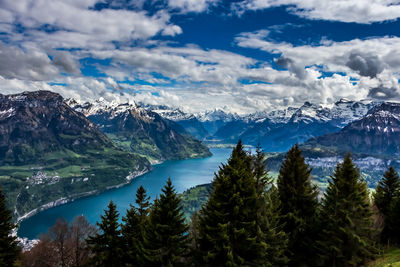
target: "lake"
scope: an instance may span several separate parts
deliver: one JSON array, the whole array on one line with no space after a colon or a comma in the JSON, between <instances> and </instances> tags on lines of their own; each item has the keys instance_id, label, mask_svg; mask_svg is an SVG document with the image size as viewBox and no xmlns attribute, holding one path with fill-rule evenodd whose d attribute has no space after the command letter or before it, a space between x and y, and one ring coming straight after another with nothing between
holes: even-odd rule
<instances>
[{"instance_id":1,"label":"lake","mask_svg":"<svg viewBox=\"0 0 400 267\"><path fill-rule=\"evenodd\" d=\"M141 185L145 188L149 196L153 199L160 193L168 178L171 177L172 183L179 194L187 189L197 185L211 182L220 165L225 162L230 155L232 149L222 148L211 148L210 150L214 155L208 158L168 161L161 164L153 166L154 170L134 179L130 184L120 188L107 191L97 195L87 197L59 206L43 211L21 222L20 227L18 232L18 236L32 239L37 238L39 234L47 231L47 229L54 225L57 219L62 217L71 222L74 216L83 215L93 224L100 220L100 216L108 204L110 200L113 200L121 214L124 215L130 204L135 202L135 196L137 188Z\"/></svg>"}]
</instances>

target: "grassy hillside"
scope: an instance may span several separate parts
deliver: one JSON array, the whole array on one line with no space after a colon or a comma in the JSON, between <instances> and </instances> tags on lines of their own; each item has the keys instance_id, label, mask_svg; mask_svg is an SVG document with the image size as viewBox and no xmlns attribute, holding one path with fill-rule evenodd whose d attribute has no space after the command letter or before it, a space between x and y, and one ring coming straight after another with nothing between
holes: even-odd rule
<instances>
[{"instance_id":1,"label":"grassy hillside","mask_svg":"<svg viewBox=\"0 0 400 267\"><path fill-rule=\"evenodd\" d=\"M383 256L379 258L367 265L369 267L400 267L400 248L395 247L389 248L391 249L386 250Z\"/></svg>"},{"instance_id":2,"label":"grassy hillside","mask_svg":"<svg viewBox=\"0 0 400 267\"><path fill-rule=\"evenodd\" d=\"M5 193L7 198L9 207L14 211L14 217L17 218L30 211L41 206L62 198L75 198L87 192L106 190L108 187L126 183L130 179L129 175L133 176L145 172L151 168L147 160L139 156L119 150L115 148L98 149L88 150L81 154L68 150L62 150L42 155L42 162L35 164L0 166L0 185Z\"/></svg>"},{"instance_id":3,"label":"grassy hillside","mask_svg":"<svg viewBox=\"0 0 400 267\"><path fill-rule=\"evenodd\" d=\"M204 185L199 185L189 189L185 191L181 194L181 198L183 207L184 214L187 219L190 219L195 212L200 210L201 207L207 202L211 188L211 184L202 184Z\"/></svg>"}]
</instances>

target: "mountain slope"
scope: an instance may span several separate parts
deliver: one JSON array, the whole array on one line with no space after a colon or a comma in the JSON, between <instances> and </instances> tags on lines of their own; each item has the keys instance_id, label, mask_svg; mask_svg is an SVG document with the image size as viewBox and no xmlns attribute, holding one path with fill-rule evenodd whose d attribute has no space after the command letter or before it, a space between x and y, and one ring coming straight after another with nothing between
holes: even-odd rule
<instances>
[{"instance_id":1,"label":"mountain slope","mask_svg":"<svg viewBox=\"0 0 400 267\"><path fill-rule=\"evenodd\" d=\"M307 102L298 108L290 107L284 110L277 110L270 112L259 112L245 116L227 123L218 130L213 137L221 142L235 142L240 139L247 144L254 145L261 144L265 151L286 151L296 143L302 143L311 138L338 131L348 123L360 118L375 104L368 101L351 101L342 99L330 107L323 107Z\"/></svg>"},{"instance_id":2,"label":"mountain slope","mask_svg":"<svg viewBox=\"0 0 400 267\"><path fill-rule=\"evenodd\" d=\"M360 168L362 176L368 183L371 188L375 188L380 178L390 165L397 169L400 168L400 104L396 103L383 103L374 107L365 115L361 118L350 123L338 132L328 134L313 138L309 140L300 146L308 164L312 167L312 175L323 189L329 177L333 172L338 162L340 162L347 153L351 152L355 164ZM284 152L270 157L268 162L270 170L278 171L284 156Z\"/></svg>"},{"instance_id":3,"label":"mountain slope","mask_svg":"<svg viewBox=\"0 0 400 267\"><path fill-rule=\"evenodd\" d=\"M118 145L125 150L137 153L153 161L190 158L210 156L211 154L206 146L204 146L201 142L190 137L184 129L173 121L163 119L160 115L156 113L131 104L112 104L99 101L96 103L86 103L82 105L69 103L76 109L82 112L106 134Z\"/></svg>"},{"instance_id":4,"label":"mountain slope","mask_svg":"<svg viewBox=\"0 0 400 267\"><path fill-rule=\"evenodd\" d=\"M349 124L339 132L322 136L308 141L304 146L311 147L319 147L331 149L341 152L350 151L354 153L361 153L370 155L389 156L400 156L400 104L396 103L384 103L373 108L362 118Z\"/></svg>"},{"instance_id":5,"label":"mountain slope","mask_svg":"<svg viewBox=\"0 0 400 267\"><path fill-rule=\"evenodd\" d=\"M175 122L179 125L183 127L185 131L194 137L199 140L203 140L210 135L209 134L202 124L193 114L189 114L185 113L179 109L175 108L170 108L166 106L143 105L143 107L147 110L154 112L158 114L165 119L167 119Z\"/></svg>"},{"instance_id":6,"label":"mountain slope","mask_svg":"<svg viewBox=\"0 0 400 267\"><path fill-rule=\"evenodd\" d=\"M149 162L144 158L132 153L125 152L118 148L91 122L82 114L73 110L65 103L60 95L46 91L37 91L11 95L0 95L0 184L4 189L10 206L14 209L16 218L43 205L62 199L64 201L87 193L106 189L111 186L126 183L134 177L148 171L151 167Z\"/></svg>"}]
</instances>

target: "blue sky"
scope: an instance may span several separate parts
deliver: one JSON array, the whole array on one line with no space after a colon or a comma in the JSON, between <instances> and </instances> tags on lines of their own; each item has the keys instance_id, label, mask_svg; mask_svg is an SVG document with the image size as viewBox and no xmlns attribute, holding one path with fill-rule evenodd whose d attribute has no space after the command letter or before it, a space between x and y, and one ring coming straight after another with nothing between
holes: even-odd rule
<instances>
[{"instance_id":1,"label":"blue sky","mask_svg":"<svg viewBox=\"0 0 400 267\"><path fill-rule=\"evenodd\" d=\"M47 89L83 101L92 101L101 97L109 101L132 101L173 106L189 112L196 112L217 108L240 113L269 110L301 105L305 100L328 106L343 97L355 100L367 99L395 101L400 100L400 0L333 0L329 1L305 0L239 0L235 1L213 0L31 0L2 0L0 6L0 93L6 94L29 90Z\"/></svg>"}]
</instances>

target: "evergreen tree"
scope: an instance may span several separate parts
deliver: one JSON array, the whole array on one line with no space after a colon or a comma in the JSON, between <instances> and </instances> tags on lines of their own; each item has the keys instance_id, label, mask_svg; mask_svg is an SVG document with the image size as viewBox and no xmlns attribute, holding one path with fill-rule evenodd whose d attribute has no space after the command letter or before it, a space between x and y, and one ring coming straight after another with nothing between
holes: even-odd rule
<instances>
[{"instance_id":1,"label":"evergreen tree","mask_svg":"<svg viewBox=\"0 0 400 267\"><path fill-rule=\"evenodd\" d=\"M206 205L200 210L199 223L199 246L198 265L213 266L266 266L266 250L267 246L264 241L264 236L258 237L261 220L259 212L259 196L252 166L254 161L251 156L243 150L242 143L239 141L226 165L224 163L215 177L213 183L213 190Z\"/></svg>"},{"instance_id":2,"label":"evergreen tree","mask_svg":"<svg viewBox=\"0 0 400 267\"><path fill-rule=\"evenodd\" d=\"M384 219L384 226L381 233L381 241L385 243L390 243L390 239L397 234L393 232L394 226L391 221L392 214L391 214L394 203L395 198L400 197L400 182L399 177L394 168L391 165L388 170L384 174L382 179L379 183L374 194L374 202L377 207L382 215Z\"/></svg>"},{"instance_id":3,"label":"evergreen tree","mask_svg":"<svg viewBox=\"0 0 400 267\"><path fill-rule=\"evenodd\" d=\"M323 228L322 233L322 239L320 243L322 255L324 259L324 266L362 266L368 258L373 257L375 250L371 239L373 230L372 212L366 183L360 179L360 175L358 170L353 163L349 153L344 159L343 163L338 164L333 176L329 183L322 202L321 219Z\"/></svg>"},{"instance_id":4,"label":"evergreen tree","mask_svg":"<svg viewBox=\"0 0 400 267\"><path fill-rule=\"evenodd\" d=\"M16 236L12 236L11 234L15 226L12 222L11 210L10 212L6 206L6 200L0 187L0 266L13 266L16 262L19 257L20 253L20 248L16 240Z\"/></svg>"},{"instance_id":5,"label":"evergreen tree","mask_svg":"<svg viewBox=\"0 0 400 267\"><path fill-rule=\"evenodd\" d=\"M390 239L391 242L396 244L400 244L400 196L396 196L393 201L392 206L390 212L388 216L388 230L391 234Z\"/></svg>"},{"instance_id":6,"label":"evergreen tree","mask_svg":"<svg viewBox=\"0 0 400 267\"><path fill-rule=\"evenodd\" d=\"M270 178L266 169L266 164L265 155L258 145L253 161L254 176L256 181L257 201L257 216L256 220L257 228L257 240L263 244L262 250L260 252L260 258L264 266L281 266L286 264L288 260L285 254L287 247L287 235L283 230L283 226L280 221L280 205L279 196L276 188L272 183L272 179Z\"/></svg>"},{"instance_id":7,"label":"evergreen tree","mask_svg":"<svg viewBox=\"0 0 400 267\"><path fill-rule=\"evenodd\" d=\"M137 208L131 205L130 204L130 209L127 210L126 216L122 218L123 223L121 227L123 237L126 262L130 265L135 266L140 266L144 264L144 260L143 256L144 250L144 242L145 226L147 225L149 209L150 205L149 199L144 188L141 186L137 189L136 196L136 200Z\"/></svg>"},{"instance_id":8,"label":"evergreen tree","mask_svg":"<svg viewBox=\"0 0 400 267\"><path fill-rule=\"evenodd\" d=\"M136 203L138 207L137 210L138 214L140 218L141 223L145 223L147 221L150 208L151 205L149 201L150 197L148 196L147 195L145 189L141 186L140 186L137 191L136 196Z\"/></svg>"},{"instance_id":9,"label":"evergreen tree","mask_svg":"<svg viewBox=\"0 0 400 267\"><path fill-rule=\"evenodd\" d=\"M145 244L145 255L149 266L177 266L184 265L186 256L188 251L188 239L187 232L188 228L185 221L180 199L177 195L170 179L168 179L167 183L162 190L162 194L155 201L149 215L148 227L146 227Z\"/></svg>"},{"instance_id":10,"label":"evergreen tree","mask_svg":"<svg viewBox=\"0 0 400 267\"><path fill-rule=\"evenodd\" d=\"M317 238L318 228L316 219L318 204L318 192L315 186L312 185L310 180L311 170L306 163L299 146L296 143L288 152L284 161L281 166L277 182L279 197L281 204L281 221L284 225L284 230L288 235L288 248L289 266L314 266L316 259L315 255L316 249L314 243Z\"/></svg>"},{"instance_id":11,"label":"evergreen tree","mask_svg":"<svg viewBox=\"0 0 400 267\"><path fill-rule=\"evenodd\" d=\"M92 252L94 253L93 262L94 265L99 266L115 267L123 265L123 257L122 240L120 226L118 220L119 214L113 201L111 200L108 206L108 209L105 210L105 214L101 216L101 222L96 223L100 230L99 233L89 238L88 243L90 246Z\"/></svg>"}]
</instances>

